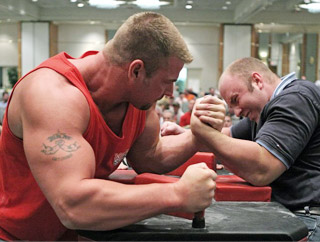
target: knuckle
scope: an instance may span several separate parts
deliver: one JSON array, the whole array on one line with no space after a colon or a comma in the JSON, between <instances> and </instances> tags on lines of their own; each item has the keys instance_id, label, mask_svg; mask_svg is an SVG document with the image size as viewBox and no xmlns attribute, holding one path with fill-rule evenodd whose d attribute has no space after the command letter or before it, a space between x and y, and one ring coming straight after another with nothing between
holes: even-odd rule
<instances>
[{"instance_id":1,"label":"knuckle","mask_svg":"<svg viewBox=\"0 0 320 242\"><path fill-rule=\"evenodd\" d=\"M216 182L213 182L212 186L212 190L216 190Z\"/></svg>"},{"instance_id":2,"label":"knuckle","mask_svg":"<svg viewBox=\"0 0 320 242\"><path fill-rule=\"evenodd\" d=\"M213 180L216 180L217 179L217 175L216 172L213 171Z\"/></svg>"}]
</instances>

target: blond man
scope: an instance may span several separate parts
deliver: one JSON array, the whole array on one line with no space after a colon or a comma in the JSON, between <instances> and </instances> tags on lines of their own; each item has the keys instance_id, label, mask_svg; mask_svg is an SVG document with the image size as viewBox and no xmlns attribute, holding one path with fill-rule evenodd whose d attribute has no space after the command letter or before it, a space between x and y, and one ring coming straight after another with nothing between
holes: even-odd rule
<instances>
[{"instance_id":1,"label":"blond man","mask_svg":"<svg viewBox=\"0 0 320 242\"><path fill-rule=\"evenodd\" d=\"M0 211L0 238L4 240L76 240L76 237L65 237L67 229L104 230L112 230L163 213L175 211L198 212L209 206L214 195L216 174L202 163L189 168L178 182L173 184L125 185L107 180L108 176L116 169L125 157L137 172L152 172L163 173L174 169L185 161L198 150L194 136L189 132L176 136L159 138L159 123L154 103L165 95L172 95L174 84L184 64L191 62L192 58L183 39L174 25L165 17L156 13L147 12L133 15L120 27L115 36L100 52L88 52L79 58L74 58L63 52L46 61L19 81L14 90L3 126L0 145L0 192L1 196Z\"/></svg>"}]
</instances>

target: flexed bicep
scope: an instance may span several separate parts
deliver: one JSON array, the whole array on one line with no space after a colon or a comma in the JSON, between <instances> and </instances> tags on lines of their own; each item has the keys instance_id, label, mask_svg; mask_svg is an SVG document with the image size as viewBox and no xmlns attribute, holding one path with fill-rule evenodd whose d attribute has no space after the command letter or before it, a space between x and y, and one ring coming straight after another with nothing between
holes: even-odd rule
<instances>
[{"instance_id":1,"label":"flexed bicep","mask_svg":"<svg viewBox=\"0 0 320 242\"><path fill-rule=\"evenodd\" d=\"M43 144L43 149L40 151L44 154L49 156L50 155L56 154L58 151L62 156L71 157L73 152L74 152L80 148L80 146L77 141L72 140L72 137L67 135L66 133L62 133L58 130L56 133L48 137L46 141ZM60 158L54 157L53 159L62 159Z\"/></svg>"}]
</instances>

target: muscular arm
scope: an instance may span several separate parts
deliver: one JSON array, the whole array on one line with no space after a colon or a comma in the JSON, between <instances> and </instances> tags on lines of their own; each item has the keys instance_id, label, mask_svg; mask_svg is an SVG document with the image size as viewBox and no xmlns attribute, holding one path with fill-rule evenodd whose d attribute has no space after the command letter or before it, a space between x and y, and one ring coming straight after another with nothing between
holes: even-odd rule
<instances>
[{"instance_id":1,"label":"muscular arm","mask_svg":"<svg viewBox=\"0 0 320 242\"><path fill-rule=\"evenodd\" d=\"M279 160L263 147L256 143L251 141L236 139L229 137L229 130L222 130L222 133L202 122L193 114L191 121L191 125L192 131L210 150L212 152L218 157L220 161L228 167L231 171L240 176L249 182L254 185L261 186L268 185L282 174L286 169L282 162Z\"/></svg>"},{"instance_id":2,"label":"muscular arm","mask_svg":"<svg viewBox=\"0 0 320 242\"><path fill-rule=\"evenodd\" d=\"M145 129L140 137L136 141L134 145L129 152L128 157L133 168L139 172L165 173L174 169L186 161L199 150L198 144L199 143L189 129L180 134L164 136L160 137L160 130L158 118L154 108L152 107L147 113Z\"/></svg>"},{"instance_id":3,"label":"muscular arm","mask_svg":"<svg viewBox=\"0 0 320 242\"><path fill-rule=\"evenodd\" d=\"M79 90L75 88L64 80L53 80L46 82L42 80L51 77L42 75L41 81L36 76L29 80L24 80L28 85L19 84L25 88L20 93L18 88L16 94L19 97L17 101L20 107L20 115L23 131L23 143L27 159L33 175L41 189L61 221L65 226L72 229L109 230L121 227L161 213L173 211L185 211L194 212L202 210L209 205L214 193L214 173L202 166L196 166L186 172L186 177L178 182L171 184L125 185L109 181L94 178L95 168L95 158L92 148L82 136L86 129L89 118L88 104ZM195 177L194 173L200 175Z\"/></svg>"}]
</instances>

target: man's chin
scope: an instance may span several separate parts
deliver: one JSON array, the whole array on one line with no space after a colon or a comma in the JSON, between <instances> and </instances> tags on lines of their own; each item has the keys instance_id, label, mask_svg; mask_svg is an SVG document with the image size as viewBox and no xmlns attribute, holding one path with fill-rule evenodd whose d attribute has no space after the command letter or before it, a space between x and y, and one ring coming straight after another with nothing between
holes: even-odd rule
<instances>
[{"instance_id":1,"label":"man's chin","mask_svg":"<svg viewBox=\"0 0 320 242\"><path fill-rule=\"evenodd\" d=\"M154 104L145 104L147 105L140 106L139 109L142 110L147 110Z\"/></svg>"},{"instance_id":2,"label":"man's chin","mask_svg":"<svg viewBox=\"0 0 320 242\"><path fill-rule=\"evenodd\" d=\"M259 121L259 117L254 117L250 118L249 116L250 121L255 121L253 122L258 123Z\"/></svg>"}]
</instances>

